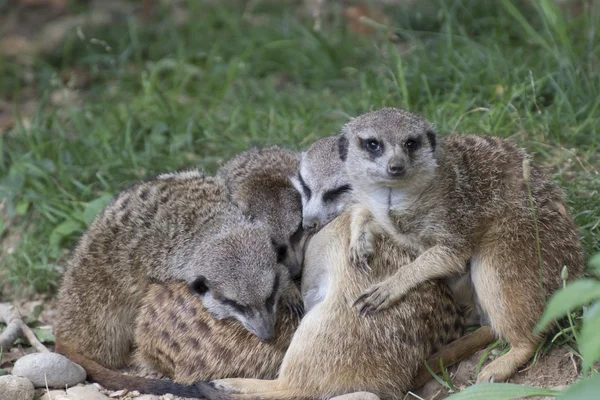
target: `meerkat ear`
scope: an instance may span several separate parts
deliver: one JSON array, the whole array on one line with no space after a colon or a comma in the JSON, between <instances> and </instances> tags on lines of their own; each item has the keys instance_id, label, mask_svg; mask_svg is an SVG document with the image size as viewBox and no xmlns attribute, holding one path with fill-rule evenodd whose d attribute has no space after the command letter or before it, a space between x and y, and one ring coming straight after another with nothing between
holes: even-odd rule
<instances>
[{"instance_id":1,"label":"meerkat ear","mask_svg":"<svg viewBox=\"0 0 600 400\"><path fill-rule=\"evenodd\" d=\"M292 175L288 177L288 178L291 183L296 190L297 191L301 194L303 193L302 186L300 182L299 177L296 175Z\"/></svg>"},{"instance_id":2,"label":"meerkat ear","mask_svg":"<svg viewBox=\"0 0 600 400\"><path fill-rule=\"evenodd\" d=\"M204 276L200 276L190 284L190 288L195 292L198 294L203 295L209 290L209 288L207 284L206 279Z\"/></svg>"},{"instance_id":3,"label":"meerkat ear","mask_svg":"<svg viewBox=\"0 0 600 400\"><path fill-rule=\"evenodd\" d=\"M346 136L342 134L342 135L339 136L338 143L338 148L339 156L342 161L346 161L346 160L348 153L348 148L349 144L348 140Z\"/></svg>"},{"instance_id":4,"label":"meerkat ear","mask_svg":"<svg viewBox=\"0 0 600 400\"><path fill-rule=\"evenodd\" d=\"M426 135L430 144L431 150L432 148L432 152L435 151L436 143L436 135L434 131L428 130L426 133Z\"/></svg>"}]
</instances>

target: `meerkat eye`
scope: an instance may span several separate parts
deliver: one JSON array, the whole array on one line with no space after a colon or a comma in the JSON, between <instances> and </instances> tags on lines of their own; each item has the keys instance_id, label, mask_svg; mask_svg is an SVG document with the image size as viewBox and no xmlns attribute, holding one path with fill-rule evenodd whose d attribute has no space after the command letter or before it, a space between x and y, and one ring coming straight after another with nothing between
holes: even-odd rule
<instances>
[{"instance_id":1,"label":"meerkat eye","mask_svg":"<svg viewBox=\"0 0 600 400\"><path fill-rule=\"evenodd\" d=\"M381 151L382 147L381 143L378 140L374 139L368 139L363 141L363 145L367 151L374 153L377 153Z\"/></svg>"},{"instance_id":2,"label":"meerkat eye","mask_svg":"<svg viewBox=\"0 0 600 400\"><path fill-rule=\"evenodd\" d=\"M408 139L405 143L405 147L410 151L412 151L417 150L420 146L420 141L415 139Z\"/></svg>"},{"instance_id":3,"label":"meerkat eye","mask_svg":"<svg viewBox=\"0 0 600 400\"><path fill-rule=\"evenodd\" d=\"M325 192L323 196L323 201L326 202L332 202L335 200L344 193L351 191L351 185L347 184L339 187L335 189Z\"/></svg>"}]
</instances>

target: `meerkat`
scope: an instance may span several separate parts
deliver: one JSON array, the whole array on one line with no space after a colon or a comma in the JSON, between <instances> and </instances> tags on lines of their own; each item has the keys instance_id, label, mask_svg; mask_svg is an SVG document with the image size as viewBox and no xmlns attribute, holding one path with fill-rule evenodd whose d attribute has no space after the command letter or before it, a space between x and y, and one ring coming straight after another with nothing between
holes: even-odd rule
<instances>
[{"instance_id":1,"label":"meerkat","mask_svg":"<svg viewBox=\"0 0 600 400\"><path fill-rule=\"evenodd\" d=\"M305 270L311 270L314 264L324 265L327 276L323 281L325 298L305 314L284 357L278 376L275 380L239 379L225 379L213 381L213 385L220 390L245 394L219 398L286 399L298 398L309 399L323 399L357 391L368 391L384 398L401 399L412 386L414 377L423 360L438 346L457 338L462 332L462 319L446 286L437 282L426 282L410 292L398 306L368 319L360 317L350 307L353 300L369 286L390 276L413 259L410 252L401 249L384 236L377 238L372 271L368 275L349 267L347 254L349 249L351 216L347 211L331 222L310 239L305 256Z\"/></svg>"},{"instance_id":2,"label":"meerkat","mask_svg":"<svg viewBox=\"0 0 600 400\"><path fill-rule=\"evenodd\" d=\"M431 279L459 277L468 274L482 318L487 321L498 335L511 343L511 350L484 368L478 378L478 382L505 381L533 355L542 337L532 333L543 312L547 299L562 285L561 270L565 265L571 278L581 277L585 266L577 228L567 209L563 192L552 184L538 166L532 164L528 155L508 141L483 135L451 136L438 140L430 124L420 117L399 109L383 109L357 117L343 128L340 147L355 200L362 206L354 209L352 227L351 264L369 269L368 257L375 254L374 235L382 231L388 233L398 245L416 251L420 256L392 276L371 286L359 296L356 302L363 314L371 314L388 308L417 286Z\"/></svg>"},{"instance_id":3,"label":"meerkat","mask_svg":"<svg viewBox=\"0 0 600 400\"><path fill-rule=\"evenodd\" d=\"M297 176L300 159L300 153L274 146L262 149L254 148L241 153L230 160L219 169L217 177L223 180L231 192L233 201L250 217L265 222L272 230L272 242L277 251L279 261L285 265L293 278L300 278L305 243L308 236L301 227L302 215L302 208L300 196L289 181L289 176Z\"/></svg>"},{"instance_id":4,"label":"meerkat","mask_svg":"<svg viewBox=\"0 0 600 400\"><path fill-rule=\"evenodd\" d=\"M70 261L59 292L59 315L56 326L57 350L70 357L78 354L109 368L120 368L128 362L133 341L136 316L151 282L183 281L200 298L205 309L216 319L234 318L261 340L268 341L274 337L275 311L280 301L298 307L302 300L299 291L291 281L287 269L278 263L276 252L271 243L271 231L263 222L250 220L230 199L230 193L221 180L207 176L197 170L161 175L155 179L139 183L121 193L93 222L78 244Z\"/></svg>"},{"instance_id":5,"label":"meerkat","mask_svg":"<svg viewBox=\"0 0 600 400\"><path fill-rule=\"evenodd\" d=\"M137 364L148 367L161 373L179 383L190 385L197 381L231 377L259 377L270 380L275 377L300 317L282 304L278 307L274 338L272 342L265 343L249 332L239 322L232 320L215 320L188 286L182 283L151 284L143 302L136 323L135 337L136 357Z\"/></svg>"},{"instance_id":6,"label":"meerkat","mask_svg":"<svg viewBox=\"0 0 600 400\"><path fill-rule=\"evenodd\" d=\"M310 233L314 233L325 226L343 211L351 200L351 187L346 176L343 166L343 160L336 156L338 152L339 140L338 136L331 136L319 140L314 143L302 154L298 174L289 176L297 191L301 194L302 202L302 220L303 228Z\"/></svg>"},{"instance_id":7,"label":"meerkat","mask_svg":"<svg viewBox=\"0 0 600 400\"><path fill-rule=\"evenodd\" d=\"M250 377L274 380L298 322L298 316L281 304L278 313L275 341L265 344L249 333L236 321L216 321L209 314L196 294L184 283L150 283L136 321L135 341L137 363L158 371L175 381L150 379L125 375L107 369L82 356L75 358L89 373L91 379L110 389L117 390L125 388L146 393L161 394L170 393L188 397L230 398L212 390L205 380L230 377ZM326 304L304 329L297 340L292 361L296 368L288 368L293 374L302 373L297 367L311 364L309 357L323 358L318 350L336 353L339 338L343 336L345 345L339 351L346 352L346 347L352 348L345 369L354 364L353 357L362 360L370 351L370 344L373 339L382 352L389 335L399 335L400 340L408 337L405 347L410 347L413 340L422 341L415 352L428 353L432 343L444 343L457 336L460 329L460 316L442 289L439 302L432 304L430 291L436 292L436 284L429 284L424 303L419 303L415 297L407 303L407 310L400 310L408 320L418 321L399 331L396 325L405 320L395 321L398 311L367 326L349 329L358 319L353 312L340 312L341 308L369 282L360 285L361 275L344 273L348 268L337 267L330 271L336 258L343 264L347 263L346 249L340 251L340 246L348 242L348 215L345 222L335 227L324 237L319 236L307 255L306 266L302 284L313 279L325 287ZM482 328L449 344L428 359L429 367L439 374L440 358L446 366L453 365L495 339L494 333ZM392 252L380 262L393 264L377 270L384 274L386 270L395 271L398 263L407 262L407 255ZM385 374L393 374L404 358L388 367L385 359L369 364L373 375L378 373L372 369L382 368ZM418 388L431 378L429 371L421 366L411 384ZM333 368L341 361L335 359L330 362L318 361L322 368ZM344 387L336 388L338 380L330 382L328 391L345 392ZM420 324L425 324L425 329L437 329L421 337ZM339 247L329 248L330 238L337 238ZM318 349L304 356L301 346ZM394 344L392 348L400 352L405 348ZM344 371L335 370L327 376L339 372L343 380ZM330 276L317 277L314 270ZM329 325L334 332L323 335ZM345 237L338 238L336 229L340 230ZM322 268L322 257L330 268ZM318 380L318 371L310 377ZM345 293L349 284L352 294ZM333 323L339 315L343 319ZM440 312L439 317L430 314Z\"/></svg>"}]
</instances>

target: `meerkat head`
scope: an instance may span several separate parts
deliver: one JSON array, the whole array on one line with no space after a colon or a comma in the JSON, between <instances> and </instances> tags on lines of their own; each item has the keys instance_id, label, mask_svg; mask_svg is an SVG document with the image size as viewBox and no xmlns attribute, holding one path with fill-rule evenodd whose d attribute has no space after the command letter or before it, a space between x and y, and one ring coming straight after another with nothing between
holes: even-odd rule
<instances>
[{"instance_id":1,"label":"meerkat head","mask_svg":"<svg viewBox=\"0 0 600 400\"><path fill-rule=\"evenodd\" d=\"M234 318L263 342L273 339L276 319L276 311L282 290L289 279L289 272L277 262L277 254L271 243L269 230L262 224L248 222L228 230L197 251L193 258L203 266L197 269L203 272L190 281L190 288L202 298L203 306L218 320Z\"/></svg>"},{"instance_id":2,"label":"meerkat head","mask_svg":"<svg viewBox=\"0 0 600 400\"><path fill-rule=\"evenodd\" d=\"M271 242L277 253L279 262L288 268L291 278L299 278L301 274L304 252L304 247L307 237L301 226L302 208L300 196L288 180L288 175L297 172L300 158L299 153L273 146L268 148L260 149L254 148L240 154L229 161L219 170L218 177L224 180L232 194L232 199L248 218L266 223L271 231Z\"/></svg>"},{"instance_id":3,"label":"meerkat head","mask_svg":"<svg viewBox=\"0 0 600 400\"><path fill-rule=\"evenodd\" d=\"M315 233L326 225L343 211L351 199L351 186L348 181L344 168L343 163L339 156L338 144L338 135L317 140L305 153L303 151L298 175L289 177L292 183L301 196L302 200L302 224L304 229L311 233Z\"/></svg>"},{"instance_id":4,"label":"meerkat head","mask_svg":"<svg viewBox=\"0 0 600 400\"><path fill-rule=\"evenodd\" d=\"M390 108L386 108L359 116L344 126L340 139L340 156L345 159L346 171L352 183L367 186L373 185L394 188L407 188L416 184L420 184L431 179L437 167L436 156L436 136L431 125L423 119L404 110Z\"/></svg>"}]
</instances>

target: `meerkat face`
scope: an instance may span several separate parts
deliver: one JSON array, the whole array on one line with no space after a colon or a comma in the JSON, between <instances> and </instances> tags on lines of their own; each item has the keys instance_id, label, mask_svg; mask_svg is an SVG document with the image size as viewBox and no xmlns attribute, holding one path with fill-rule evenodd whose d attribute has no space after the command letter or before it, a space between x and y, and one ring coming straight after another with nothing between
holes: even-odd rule
<instances>
[{"instance_id":1,"label":"meerkat face","mask_svg":"<svg viewBox=\"0 0 600 400\"><path fill-rule=\"evenodd\" d=\"M214 240L210 245L210 250L204 250L199 255L203 264L203 274L195 278L190 284L191 289L201 297L204 307L218 320L233 318L240 322L247 330L255 335L262 341L268 341L273 338L276 318L276 311L284 281L290 278L287 270L277 263L277 255L271 245L268 230L249 224L246 226L237 228Z\"/></svg>"},{"instance_id":2,"label":"meerkat face","mask_svg":"<svg viewBox=\"0 0 600 400\"><path fill-rule=\"evenodd\" d=\"M382 186L394 188L400 188L428 178L437 166L435 155L436 138L432 128L424 119L403 110L387 108L360 116L348 123L342 130L341 141L346 141L346 171L353 182L367 182Z\"/></svg>"},{"instance_id":3,"label":"meerkat face","mask_svg":"<svg viewBox=\"0 0 600 400\"><path fill-rule=\"evenodd\" d=\"M304 229L311 233L315 233L326 225L342 212L351 199L351 186L348 181L343 166L343 162L338 155L338 136L318 140L308 150L302 154L298 176L289 177L293 185L301 195L302 201L302 224Z\"/></svg>"}]
</instances>

